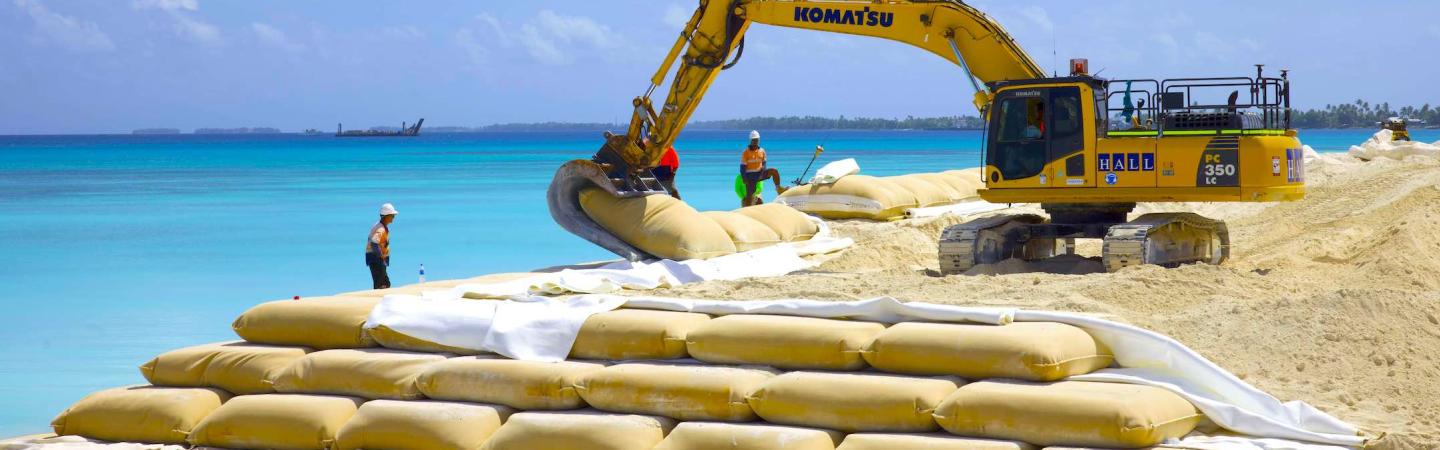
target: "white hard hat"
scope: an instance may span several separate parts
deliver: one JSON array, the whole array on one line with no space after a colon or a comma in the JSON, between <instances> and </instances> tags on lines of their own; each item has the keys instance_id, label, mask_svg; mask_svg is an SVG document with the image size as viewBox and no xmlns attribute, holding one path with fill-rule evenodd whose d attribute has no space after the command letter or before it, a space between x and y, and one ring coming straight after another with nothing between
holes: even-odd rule
<instances>
[{"instance_id":1,"label":"white hard hat","mask_svg":"<svg viewBox=\"0 0 1440 450\"><path fill-rule=\"evenodd\" d=\"M760 134L757 130L752 130L750 133L749 138L752 140L756 140L760 139Z\"/></svg>"},{"instance_id":2,"label":"white hard hat","mask_svg":"<svg viewBox=\"0 0 1440 450\"><path fill-rule=\"evenodd\" d=\"M379 213L381 216L392 215L397 215L398 212L391 203L384 203L380 208Z\"/></svg>"}]
</instances>

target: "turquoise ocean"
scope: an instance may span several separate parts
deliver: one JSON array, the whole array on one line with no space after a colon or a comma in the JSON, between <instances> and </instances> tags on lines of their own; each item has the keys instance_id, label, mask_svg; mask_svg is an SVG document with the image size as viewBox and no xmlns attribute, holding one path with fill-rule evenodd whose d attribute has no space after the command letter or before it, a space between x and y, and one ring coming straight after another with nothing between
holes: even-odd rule
<instances>
[{"instance_id":1,"label":"turquoise ocean","mask_svg":"<svg viewBox=\"0 0 1440 450\"><path fill-rule=\"evenodd\" d=\"M364 239L381 203L392 202L401 213L393 227L391 276L397 286L416 282L421 263L432 281L614 258L608 253L565 232L550 220L543 196L554 170L566 160L589 157L601 142L600 132L516 132L512 133L428 134L413 138L342 138L300 135L0 136L0 308L0 437L45 432L53 416L86 393L109 387L145 383L136 367L162 351L203 343L235 339L229 323L248 307L262 301L368 289L370 282L362 255ZM864 174L889 175L973 167L979 164L981 133L972 131L763 131L771 163L788 183L804 169L818 143L827 149L814 166L844 158L857 158ZM682 161L677 185L685 199L701 211L738 208L732 184L748 131L688 131L677 144ZM1320 151L1341 151L1368 138L1368 130L1307 130L1301 140ZM1418 130L1416 140L1440 141L1440 130Z\"/></svg>"}]
</instances>

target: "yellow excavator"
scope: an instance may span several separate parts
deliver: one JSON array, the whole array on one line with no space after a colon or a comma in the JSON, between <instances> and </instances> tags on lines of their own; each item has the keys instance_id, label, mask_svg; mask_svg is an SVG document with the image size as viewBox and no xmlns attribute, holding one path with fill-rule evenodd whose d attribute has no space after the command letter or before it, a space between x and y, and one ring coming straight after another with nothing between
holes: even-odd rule
<instances>
[{"instance_id":1,"label":"yellow excavator","mask_svg":"<svg viewBox=\"0 0 1440 450\"><path fill-rule=\"evenodd\" d=\"M1103 238L1103 264L1110 271L1137 264L1176 265L1195 262L1219 264L1229 256L1229 236L1224 223L1191 213L1154 213L1127 219L1138 202L1277 202L1304 198L1303 151L1290 122L1288 74L1268 78L1259 65L1254 77L1106 80L1089 74L1086 60L1072 60L1069 76L1047 76L1003 28L984 13L959 0L702 0L654 76L647 91L632 101L633 113L625 134L606 133L604 144L591 159L567 162L557 172L547 194L550 211L561 227L631 260L649 256L596 225L578 206L578 191L595 185L621 198L666 193L650 172L678 135L717 75L741 61L747 29L752 23L883 38L913 45L956 64L985 122L982 200L998 203L1039 203L1049 217L1017 213L977 219L945 229L939 243L940 265L943 273L961 273L976 265L1016 258L1035 260L1073 251L1074 238ZM664 104L655 105L651 98L678 61ZM1228 101L1207 103L1200 98L1229 92Z\"/></svg>"},{"instance_id":2,"label":"yellow excavator","mask_svg":"<svg viewBox=\"0 0 1440 450\"><path fill-rule=\"evenodd\" d=\"M1382 129L1391 130L1392 132L1392 140L1397 141L1411 141L1408 131L1408 120L1400 117L1392 117L1381 123Z\"/></svg>"}]
</instances>

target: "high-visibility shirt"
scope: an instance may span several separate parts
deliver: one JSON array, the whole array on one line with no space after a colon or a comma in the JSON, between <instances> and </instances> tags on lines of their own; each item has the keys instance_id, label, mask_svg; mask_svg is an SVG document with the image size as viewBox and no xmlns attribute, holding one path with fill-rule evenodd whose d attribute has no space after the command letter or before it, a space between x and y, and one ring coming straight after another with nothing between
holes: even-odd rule
<instances>
[{"instance_id":1,"label":"high-visibility shirt","mask_svg":"<svg viewBox=\"0 0 1440 450\"><path fill-rule=\"evenodd\" d=\"M369 236L366 242L366 253L373 253L374 249L378 244L382 258L389 258L389 251L388 247L389 239L388 227L382 223L377 222L370 231Z\"/></svg>"},{"instance_id":2,"label":"high-visibility shirt","mask_svg":"<svg viewBox=\"0 0 1440 450\"><path fill-rule=\"evenodd\" d=\"M678 155L673 146L668 148L660 160L659 165L670 168L671 172L677 172L680 165Z\"/></svg>"},{"instance_id":3,"label":"high-visibility shirt","mask_svg":"<svg viewBox=\"0 0 1440 450\"><path fill-rule=\"evenodd\" d=\"M748 147L742 154L742 163L745 168L745 172L759 172L764 168L766 161L766 151L762 148L756 148L752 149Z\"/></svg>"}]
</instances>

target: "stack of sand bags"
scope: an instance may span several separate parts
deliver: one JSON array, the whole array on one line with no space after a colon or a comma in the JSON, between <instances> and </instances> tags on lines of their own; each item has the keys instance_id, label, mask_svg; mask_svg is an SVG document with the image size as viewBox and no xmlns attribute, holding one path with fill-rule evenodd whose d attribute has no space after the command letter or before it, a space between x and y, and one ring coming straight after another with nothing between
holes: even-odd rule
<instances>
[{"instance_id":1,"label":"stack of sand bags","mask_svg":"<svg viewBox=\"0 0 1440 450\"><path fill-rule=\"evenodd\" d=\"M589 188L580 193L580 203L586 214L598 224L625 242L656 257L674 260L707 259L784 243L808 240L819 232L819 225L800 212L782 205L772 204L749 207L729 212L699 212L683 202L668 196L658 195L630 198L615 197L598 188Z\"/></svg>"},{"instance_id":2,"label":"stack of sand bags","mask_svg":"<svg viewBox=\"0 0 1440 450\"><path fill-rule=\"evenodd\" d=\"M439 349L412 351L377 348L362 326L366 297L339 297L260 304L237 318L235 330L248 341L204 345L167 352L140 367L153 386L115 389L87 396L55 419L55 433L114 441L250 449L532 449L536 448L629 449L773 448L862 450L887 448L1026 449L1055 445L1112 448L1145 448L1189 433L1202 417L1190 403L1163 388L1061 380L1112 365L1111 352L1080 328L1064 324L1028 322L1000 325L871 322L753 314L719 316L626 308L592 315L584 324L567 361L553 363L513 360L493 355L458 356Z\"/></svg>"},{"instance_id":3,"label":"stack of sand bags","mask_svg":"<svg viewBox=\"0 0 1440 450\"><path fill-rule=\"evenodd\" d=\"M948 205L975 198L983 183L979 168L941 172L882 177L859 175L844 176L828 184L814 183L791 188L777 198L776 203L787 205L806 213L829 219L857 218L875 220L887 220L903 217L908 209Z\"/></svg>"}]
</instances>

